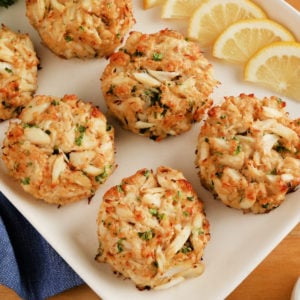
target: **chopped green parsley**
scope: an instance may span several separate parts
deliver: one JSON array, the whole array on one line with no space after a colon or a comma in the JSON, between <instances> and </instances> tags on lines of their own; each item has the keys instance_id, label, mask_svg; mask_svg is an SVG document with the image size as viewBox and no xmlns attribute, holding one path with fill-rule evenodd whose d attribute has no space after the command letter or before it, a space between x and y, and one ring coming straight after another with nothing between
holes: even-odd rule
<instances>
[{"instance_id":1,"label":"chopped green parsley","mask_svg":"<svg viewBox=\"0 0 300 300\"><path fill-rule=\"evenodd\" d=\"M21 180L21 184L25 185L29 185L30 183L30 177L26 177L22 179Z\"/></svg>"},{"instance_id":2,"label":"chopped green parsley","mask_svg":"<svg viewBox=\"0 0 300 300\"><path fill-rule=\"evenodd\" d=\"M150 228L150 230L143 232L138 232L138 235L142 240L147 241L151 240L155 235L153 231Z\"/></svg>"},{"instance_id":3,"label":"chopped green parsley","mask_svg":"<svg viewBox=\"0 0 300 300\"><path fill-rule=\"evenodd\" d=\"M83 145L82 144L82 141L84 136L85 130L86 132L86 127L82 125L78 125L77 128L77 132L80 133L76 135L78 136L75 138L75 144L79 146Z\"/></svg>"},{"instance_id":4,"label":"chopped green parsley","mask_svg":"<svg viewBox=\"0 0 300 300\"><path fill-rule=\"evenodd\" d=\"M163 58L163 54L161 53L153 53L152 58L154 61L161 61Z\"/></svg>"},{"instance_id":5,"label":"chopped green parsley","mask_svg":"<svg viewBox=\"0 0 300 300\"><path fill-rule=\"evenodd\" d=\"M65 37L65 41L68 42L74 41L73 40L73 39L70 35L66 35Z\"/></svg>"},{"instance_id":6,"label":"chopped green parsley","mask_svg":"<svg viewBox=\"0 0 300 300\"><path fill-rule=\"evenodd\" d=\"M122 238L117 241L117 245L118 253L120 253L124 251L124 248L122 243L125 239L126 238Z\"/></svg>"}]
</instances>

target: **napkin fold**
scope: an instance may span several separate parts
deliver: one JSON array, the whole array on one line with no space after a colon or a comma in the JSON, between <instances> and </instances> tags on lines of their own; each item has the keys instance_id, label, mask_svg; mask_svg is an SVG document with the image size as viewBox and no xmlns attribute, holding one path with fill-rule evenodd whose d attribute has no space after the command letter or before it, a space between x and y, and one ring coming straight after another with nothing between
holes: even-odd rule
<instances>
[{"instance_id":1,"label":"napkin fold","mask_svg":"<svg viewBox=\"0 0 300 300\"><path fill-rule=\"evenodd\" d=\"M83 284L83 281L31 225L15 208L0 191L0 284L4 285L12 289L24 300L42 300L59 293L70 288Z\"/></svg>"}]
</instances>

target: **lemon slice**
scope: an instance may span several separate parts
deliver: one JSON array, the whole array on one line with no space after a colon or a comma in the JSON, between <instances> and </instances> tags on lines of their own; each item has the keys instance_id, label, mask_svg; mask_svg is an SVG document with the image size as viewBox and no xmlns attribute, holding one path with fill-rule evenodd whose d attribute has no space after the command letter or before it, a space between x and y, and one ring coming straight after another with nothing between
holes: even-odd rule
<instances>
[{"instance_id":1,"label":"lemon slice","mask_svg":"<svg viewBox=\"0 0 300 300\"><path fill-rule=\"evenodd\" d=\"M300 100L300 43L292 42L276 42L259 50L247 63L245 66L244 75L244 79L251 82L260 83L285 96L298 100Z\"/></svg>"},{"instance_id":2,"label":"lemon slice","mask_svg":"<svg viewBox=\"0 0 300 300\"><path fill-rule=\"evenodd\" d=\"M208 0L199 6L190 19L189 23L188 32L187 34L190 39L197 40L202 47L206 47L211 46L219 35L231 24L243 19L256 18L266 18L265 12L258 6L249 0Z\"/></svg>"},{"instance_id":3,"label":"lemon slice","mask_svg":"<svg viewBox=\"0 0 300 300\"><path fill-rule=\"evenodd\" d=\"M295 41L294 35L284 27L278 23L267 19L250 19L236 22L229 26L217 39L214 44L212 53L214 57L216 57L231 62L244 64L252 55L260 49L274 42L281 41Z\"/></svg>"},{"instance_id":4,"label":"lemon slice","mask_svg":"<svg viewBox=\"0 0 300 300\"><path fill-rule=\"evenodd\" d=\"M184 18L188 18L192 15L195 10L201 3L205 2L205 0L166 0L164 5L163 5L161 17L164 18L173 18L177 19Z\"/></svg>"},{"instance_id":5,"label":"lemon slice","mask_svg":"<svg viewBox=\"0 0 300 300\"><path fill-rule=\"evenodd\" d=\"M164 3L166 1L164 0L143 0L143 7L144 9L148 9L153 8L153 7L158 6Z\"/></svg>"}]
</instances>

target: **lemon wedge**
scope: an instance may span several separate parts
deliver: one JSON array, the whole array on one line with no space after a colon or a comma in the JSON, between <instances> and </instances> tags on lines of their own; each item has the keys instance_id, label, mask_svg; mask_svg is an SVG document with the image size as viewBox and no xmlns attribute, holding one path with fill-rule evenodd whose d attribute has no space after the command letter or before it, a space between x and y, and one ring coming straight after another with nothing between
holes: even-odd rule
<instances>
[{"instance_id":1,"label":"lemon wedge","mask_svg":"<svg viewBox=\"0 0 300 300\"><path fill-rule=\"evenodd\" d=\"M249 0L209 0L204 2L198 7L189 20L188 32L187 34L190 39L197 40L202 47L206 47L211 46L220 34L231 24L243 19L256 18L266 18L266 14L260 7Z\"/></svg>"},{"instance_id":2,"label":"lemon wedge","mask_svg":"<svg viewBox=\"0 0 300 300\"><path fill-rule=\"evenodd\" d=\"M148 9L153 8L153 7L158 6L164 3L166 1L164 0L143 0L143 7L144 9Z\"/></svg>"},{"instance_id":3,"label":"lemon wedge","mask_svg":"<svg viewBox=\"0 0 300 300\"><path fill-rule=\"evenodd\" d=\"M189 18L195 10L201 3L205 2L205 0L166 0L162 8L162 12L161 17L165 19L176 19Z\"/></svg>"},{"instance_id":4,"label":"lemon wedge","mask_svg":"<svg viewBox=\"0 0 300 300\"><path fill-rule=\"evenodd\" d=\"M275 42L261 49L252 57L250 59L245 66L244 73L244 79L251 82L260 83L283 95L291 98L300 101L300 43L294 42Z\"/></svg>"},{"instance_id":5,"label":"lemon wedge","mask_svg":"<svg viewBox=\"0 0 300 300\"><path fill-rule=\"evenodd\" d=\"M213 56L224 60L230 62L243 64L260 49L274 42L281 41L296 41L293 35L290 31L280 24L274 21L267 19L247 19L249 20L244 20L234 23L224 30L214 43L212 52Z\"/></svg>"}]
</instances>

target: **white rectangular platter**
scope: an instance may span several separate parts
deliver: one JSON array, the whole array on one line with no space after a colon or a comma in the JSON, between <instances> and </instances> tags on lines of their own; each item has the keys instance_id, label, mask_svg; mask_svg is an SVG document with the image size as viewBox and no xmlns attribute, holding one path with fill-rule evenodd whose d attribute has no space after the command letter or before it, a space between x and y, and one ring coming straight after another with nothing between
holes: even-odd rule
<instances>
[{"instance_id":1,"label":"white rectangular platter","mask_svg":"<svg viewBox=\"0 0 300 300\"><path fill-rule=\"evenodd\" d=\"M0 189L12 203L32 224L82 278L101 298L113 300L122 299L141 299L172 300L188 298L192 299L224 299L269 253L300 220L300 189L288 195L286 201L277 209L266 215L243 214L239 211L228 208L221 203L213 199L211 195L201 187L194 164L196 144L200 124L194 126L191 131L180 136L167 139L158 143L125 131L113 122L116 134L116 160L118 168L103 186L102 185L91 202L83 201L59 208L37 201L22 191L18 184L9 177L2 162L0 164ZM122 178L129 176L144 167L155 169L162 164L182 171L186 177L192 184L205 204L206 213L211 225L211 240L204 252L205 273L198 278L187 280L181 284L167 290L155 291L138 291L130 281L117 278L107 265L96 263L94 259L97 249L96 219L103 193L112 186L120 183ZM107 63L106 59L84 60L65 60L57 57L42 45L37 34L30 25L25 15L25 5L23 0L19 1L8 9L0 9L0 21L14 31L29 32L41 61L41 69L38 75L38 93L59 96L66 94L77 94L80 98L95 103L106 114L106 108L100 89L100 76ZM222 101L223 97L242 93L253 93L260 97L275 94L268 90L253 84L247 84L242 81L242 71L240 67L218 62L205 53L214 66L216 78L222 82L221 86L215 90L213 97L216 104ZM134 13L137 20L133 30L151 33L165 28L176 29L185 34L187 25L182 21L164 21L159 18L160 9L142 10L142 0L134 0ZM279 21L290 29L300 41L300 14L281 0L266 1L256 0L274 20ZM300 117L300 103L285 98L291 118ZM7 125L7 121L0 125L0 141L2 141Z\"/></svg>"}]
</instances>

